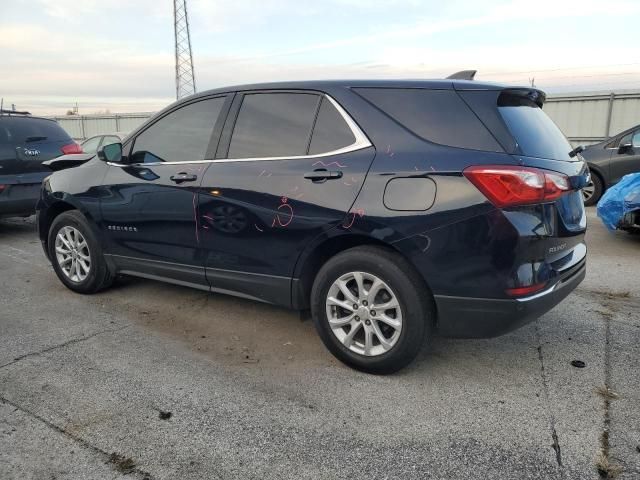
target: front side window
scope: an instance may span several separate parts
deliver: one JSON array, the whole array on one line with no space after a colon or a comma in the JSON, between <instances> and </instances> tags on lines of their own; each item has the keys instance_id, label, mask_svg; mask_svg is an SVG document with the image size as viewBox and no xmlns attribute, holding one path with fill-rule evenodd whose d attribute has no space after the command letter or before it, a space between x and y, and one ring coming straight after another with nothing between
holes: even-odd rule
<instances>
[{"instance_id":1,"label":"front side window","mask_svg":"<svg viewBox=\"0 0 640 480\"><path fill-rule=\"evenodd\" d=\"M245 95L234 127L227 158L288 157L306 155L312 128L320 99L319 95L308 93L257 93Z\"/></svg>"},{"instance_id":2,"label":"front side window","mask_svg":"<svg viewBox=\"0 0 640 480\"><path fill-rule=\"evenodd\" d=\"M639 147L640 147L640 129L633 134L632 142L631 140L632 145L634 148Z\"/></svg>"},{"instance_id":3,"label":"front side window","mask_svg":"<svg viewBox=\"0 0 640 480\"><path fill-rule=\"evenodd\" d=\"M620 139L619 146L627 145L632 143L632 133L629 133Z\"/></svg>"},{"instance_id":4,"label":"front side window","mask_svg":"<svg viewBox=\"0 0 640 480\"><path fill-rule=\"evenodd\" d=\"M145 130L136 138L131 156L131 163L175 162L204 160L205 156L212 134L215 125L224 104L225 97L219 97L185 105L165 116Z\"/></svg>"},{"instance_id":5,"label":"front side window","mask_svg":"<svg viewBox=\"0 0 640 480\"><path fill-rule=\"evenodd\" d=\"M605 148L617 148L620 140L620 137L617 137L605 145Z\"/></svg>"}]
</instances>

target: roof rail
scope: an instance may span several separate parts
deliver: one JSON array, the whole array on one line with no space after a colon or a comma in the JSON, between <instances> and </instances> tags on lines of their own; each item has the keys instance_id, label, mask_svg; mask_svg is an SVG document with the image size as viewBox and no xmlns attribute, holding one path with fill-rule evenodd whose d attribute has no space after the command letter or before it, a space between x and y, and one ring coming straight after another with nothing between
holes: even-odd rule
<instances>
[{"instance_id":1,"label":"roof rail","mask_svg":"<svg viewBox=\"0 0 640 480\"><path fill-rule=\"evenodd\" d=\"M8 114L11 115L31 115L31 113L27 111L20 111L12 110L0 109L0 115Z\"/></svg>"},{"instance_id":2,"label":"roof rail","mask_svg":"<svg viewBox=\"0 0 640 480\"><path fill-rule=\"evenodd\" d=\"M470 80L474 80L475 75L477 72L477 70L462 70L464 71L459 71L445 78L449 79Z\"/></svg>"}]
</instances>

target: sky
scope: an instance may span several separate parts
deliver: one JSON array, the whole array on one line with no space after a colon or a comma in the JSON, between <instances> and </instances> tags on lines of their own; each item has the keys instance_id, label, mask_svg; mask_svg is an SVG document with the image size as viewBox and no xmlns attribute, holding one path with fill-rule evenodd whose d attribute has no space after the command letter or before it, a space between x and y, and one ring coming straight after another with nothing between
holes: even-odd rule
<instances>
[{"instance_id":1,"label":"sky","mask_svg":"<svg viewBox=\"0 0 640 480\"><path fill-rule=\"evenodd\" d=\"M314 0L187 0L197 89L202 90L229 85L267 81L338 78L442 78L458 70L478 69L476 79L522 85L533 84L549 93L640 89L640 0L482 0ZM155 111L175 101L173 0L0 0L0 94L5 104L37 114L63 114L77 103L80 114Z\"/></svg>"}]
</instances>

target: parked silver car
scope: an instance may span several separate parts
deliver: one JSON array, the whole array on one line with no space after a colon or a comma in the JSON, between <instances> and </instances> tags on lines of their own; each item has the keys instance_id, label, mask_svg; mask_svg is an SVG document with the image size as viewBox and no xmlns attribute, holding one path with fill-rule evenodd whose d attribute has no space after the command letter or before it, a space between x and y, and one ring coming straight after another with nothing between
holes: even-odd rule
<instances>
[{"instance_id":1,"label":"parked silver car","mask_svg":"<svg viewBox=\"0 0 640 480\"><path fill-rule=\"evenodd\" d=\"M115 133L104 134L93 136L87 139L81 143L82 149L84 153L96 153L101 146L108 145L114 143L121 143L126 136L126 134L122 132L113 132Z\"/></svg>"}]
</instances>

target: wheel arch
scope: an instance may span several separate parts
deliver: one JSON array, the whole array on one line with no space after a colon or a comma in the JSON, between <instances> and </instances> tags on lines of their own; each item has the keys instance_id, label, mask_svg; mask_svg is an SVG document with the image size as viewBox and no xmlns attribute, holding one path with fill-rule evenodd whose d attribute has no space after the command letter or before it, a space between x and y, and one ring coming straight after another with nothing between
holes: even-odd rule
<instances>
[{"instance_id":1,"label":"wheel arch","mask_svg":"<svg viewBox=\"0 0 640 480\"><path fill-rule=\"evenodd\" d=\"M587 162L589 170L592 175L597 175L601 182L603 187L603 191L609 187L609 185L601 168L593 163Z\"/></svg>"},{"instance_id":2,"label":"wheel arch","mask_svg":"<svg viewBox=\"0 0 640 480\"><path fill-rule=\"evenodd\" d=\"M326 238L306 250L296 264L291 289L291 301L293 309L306 310L310 307L310 296L313 283L319 270L329 259L345 250L361 246L372 246L381 248L400 255L423 281L426 288L431 291L426 281L405 255L391 244L363 234L351 233Z\"/></svg>"},{"instance_id":3,"label":"wheel arch","mask_svg":"<svg viewBox=\"0 0 640 480\"><path fill-rule=\"evenodd\" d=\"M93 218L82 206L73 201L73 196L65 195L60 199L56 199L45 207L39 210L37 223L39 235L41 241L48 258L48 243L49 231L55 219L64 212L75 210L82 214L87 220L89 225L99 239L97 227Z\"/></svg>"}]
</instances>

